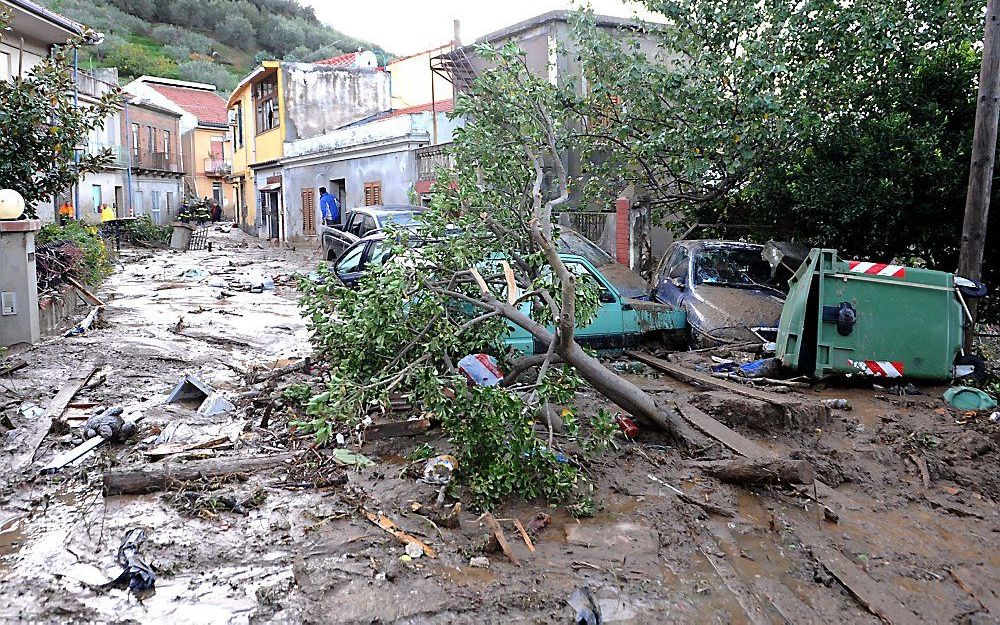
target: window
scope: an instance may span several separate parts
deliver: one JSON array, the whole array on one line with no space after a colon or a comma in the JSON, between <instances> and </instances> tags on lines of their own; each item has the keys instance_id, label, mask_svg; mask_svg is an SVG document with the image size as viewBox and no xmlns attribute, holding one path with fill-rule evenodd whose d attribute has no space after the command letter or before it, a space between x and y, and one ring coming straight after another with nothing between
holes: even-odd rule
<instances>
[{"instance_id":1,"label":"window","mask_svg":"<svg viewBox=\"0 0 1000 625\"><path fill-rule=\"evenodd\" d=\"M303 188L301 191L303 230L304 235L310 236L316 234L316 217L315 190L312 188Z\"/></svg>"},{"instance_id":2,"label":"window","mask_svg":"<svg viewBox=\"0 0 1000 625\"><path fill-rule=\"evenodd\" d=\"M159 224L161 223L160 216L161 205L160 204L160 192L155 190L151 191L151 203L150 210L154 223Z\"/></svg>"},{"instance_id":3,"label":"window","mask_svg":"<svg viewBox=\"0 0 1000 625\"><path fill-rule=\"evenodd\" d=\"M235 131L234 146L237 148L242 148L244 144L243 112L243 105L242 101L236 102L235 117Z\"/></svg>"},{"instance_id":4,"label":"window","mask_svg":"<svg viewBox=\"0 0 1000 625\"><path fill-rule=\"evenodd\" d=\"M138 156L139 152L140 136L140 128L137 123L133 123L131 130L131 137L132 151L134 156Z\"/></svg>"},{"instance_id":5,"label":"window","mask_svg":"<svg viewBox=\"0 0 1000 625\"><path fill-rule=\"evenodd\" d=\"M149 152L155 152L156 145L155 134L155 129L151 126L147 126L147 144Z\"/></svg>"},{"instance_id":6,"label":"window","mask_svg":"<svg viewBox=\"0 0 1000 625\"><path fill-rule=\"evenodd\" d=\"M277 81L277 75L254 84L254 98L255 102L257 135L263 133L280 126Z\"/></svg>"},{"instance_id":7,"label":"window","mask_svg":"<svg viewBox=\"0 0 1000 625\"><path fill-rule=\"evenodd\" d=\"M360 268L363 253L366 247L366 242L359 242L345 252L336 266L336 272L339 274L344 274L357 272Z\"/></svg>"},{"instance_id":8,"label":"window","mask_svg":"<svg viewBox=\"0 0 1000 625\"><path fill-rule=\"evenodd\" d=\"M364 184L365 206L373 206L382 204L382 188L380 182L372 182Z\"/></svg>"},{"instance_id":9,"label":"window","mask_svg":"<svg viewBox=\"0 0 1000 625\"><path fill-rule=\"evenodd\" d=\"M667 276L670 278L685 279L688 273L688 264L689 259L686 247L679 246L676 252L671 258L667 267Z\"/></svg>"},{"instance_id":10,"label":"window","mask_svg":"<svg viewBox=\"0 0 1000 625\"><path fill-rule=\"evenodd\" d=\"M5 80L11 77L11 55L5 52L0 52L0 80Z\"/></svg>"},{"instance_id":11,"label":"window","mask_svg":"<svg viewBox=\"0 0 1000 625\"><path fill-rule=\"evenodd\" d=\"M365 215L360 227L358 235L360 237L364 237L373 232L377 229L375 221L373 217L369 215Z\"/></svg>"},{"instance_id":12,"label":"window","mask_svg":"<svg viewBox=\"0 0 1000 625\"><path fill-rule=\"evenodd\" d=\"M102 191L102 187L99 185L92 185L92 209L95 214L99 214L103 203Z\"/></svg>"},{"instance_id":13,"label":"window","mask_svg":"<svg viewBox=\"0 0 1000 625\"><path fill-rule=\"evenodd\" d=\"M171 152L170 146L171 138L171 132L167 130L163 130L163 151L166 156L169 157Z\"/></svg>"}]
</instances>

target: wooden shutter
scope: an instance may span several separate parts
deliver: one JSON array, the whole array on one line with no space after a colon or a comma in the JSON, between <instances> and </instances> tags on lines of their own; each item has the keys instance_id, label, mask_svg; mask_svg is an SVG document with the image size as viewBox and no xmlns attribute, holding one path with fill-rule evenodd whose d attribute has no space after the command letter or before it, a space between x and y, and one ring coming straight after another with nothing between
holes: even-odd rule
<instances>
[{"instance_id":1,"label":"wooden shutter","mask_svg":"<svg viewBox=\"0 0 1000 625\"><path fill-rule=\"evenodd\" d=\"M311 236L316 235L316 217L315 190L311 188L305 188L301 190L302 207L303 229L304 235Z\"/></svg>"},{"instance_id":2,"label":"wooden shutter","mask_svg":"<svg viewBox=\"0 0 1000 625\"><path fill-rule=\"evenodd\" d=\"M369 183L365 183L364 187L365 197L365 206L382 205L382 188L380 182L371 182Z\"/></svg>"}]
</instances>

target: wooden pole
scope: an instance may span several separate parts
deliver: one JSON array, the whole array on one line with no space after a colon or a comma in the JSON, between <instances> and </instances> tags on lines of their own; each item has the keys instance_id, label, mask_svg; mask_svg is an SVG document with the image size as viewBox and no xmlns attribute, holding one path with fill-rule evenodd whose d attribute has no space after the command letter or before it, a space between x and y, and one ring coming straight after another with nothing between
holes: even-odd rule
<instances>
[{"instance_id":1,"label":"wooden pole","mask_svg":"<svg viewBox=\"0 0 1000 625\"><path fill-rule=\"evenodd\" d=\"M997 138L998 118L1000 107L1000 30L998 23L997 0L987 0L986 14L984 28L984 46L981 68L968 191L964 217L958 272L961 276L977 280L981 278L982 263L985 243ZM974 332L974 326L966 335L966 350L971 349ZM976 300L969 300L970 312L975 320L976 314Z\"/></svg>"}]
</instances>

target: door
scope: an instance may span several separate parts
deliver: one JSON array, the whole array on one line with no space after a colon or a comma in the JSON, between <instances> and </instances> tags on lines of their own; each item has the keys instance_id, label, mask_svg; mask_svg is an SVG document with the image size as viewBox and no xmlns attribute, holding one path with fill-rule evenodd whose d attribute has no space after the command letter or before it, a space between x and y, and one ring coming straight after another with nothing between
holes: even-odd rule
<instances>
[{"instance_id":1,"label":"door","mask_svg":"<svg viewBox=\"0 0 1000 625\"><path fill-rule=\"evenodd\" d=\"M578 284L596 288L599 294L600 305L593 320L585 326L577 325L575 331L575 338L580 344L598 349L620 348L624 346L623 302L617 292L608 285L603 279L581 261L566 261L567 268L576 276Z\"/></svg>"},{"instance_id":2,"label":"door","mask_svg":"<svg viewBox=\"0 0 1000 625\"><path fill-rule=\"evenodd\" d=\"M268 201L269 238L276 240L280 238L279 209L278 202L278 193L266 193Z\"/></svg>"},{"instance_id":3,"label":"door","mask_svg":"<svg viewBox=\"0 0 1000 625\"><path fill-rule=\"evenodd\" d=\"M116 216L120 218L127 216L124 198L124 188L121 186L115 186L115 208Z\"/></svg>"},{"instance_id":4,"label":"door","mask_svg":"<svg viewBox=\"0 0 1000 625\"><path fill-rule=\"evenodd\" d=\"M330 181L329 192L337 199L340 210L339 223L343 224L346 218L346 183L345 179L341 178L339 179L331 179Z\"/></svg>"},{"instance_id":5,"label":"door","mask_svg":"<svg viewBox=\"0 0 1000 625\"><path fill-rule=\"evenodd\" d=\"M212 193L214 201L218 204L220 208L224 208L224 195L221 182L213 183Z\"/></svg>"},{"instance_id":6,"label":"door","mask_svg":"<svg viewBox=\"0 0 1000 625\"><path fill-rule=\"evenodd\" d=\"M151 195L150 212L153 222L157 224L161 224L161 197L159 191L153 190L155 191L151 191Z\"/></svg>"},{"instance_id":7,"label":"door","mask_svg":"<svg viewBox=\"0 0 1000 625\"><path fill-rule=\"evenodd\" d=\"M656 277L657 282L655 292L655 299L660 302L669 304L680 309L684 299L689 273L690 258L686 247L674 244L666 253Z\"/></svg>"},{"instance_id":8,"label":"door","mask_svg":"<svg viewBox=\"0 0 1000 625\"><path fill-rule=\"evenodd\" d=\"M345 286L352 287L357 284L363 272L363 266L364 254L369 243L360 241L348 249L335 263L335 272L340 280Z\"/></svg>"},{"instance_id":9,"label":"door","mask_svg":"<svg viewBox=\"0 0 1000 625\"><path fill-rule=\"evenodd\" d=\"M132 208L133 216L137 217L141 216L145 214L144 203L144 194L142 190L138 190L134 192L134 203Z\"/></svg>"}]
</instances>

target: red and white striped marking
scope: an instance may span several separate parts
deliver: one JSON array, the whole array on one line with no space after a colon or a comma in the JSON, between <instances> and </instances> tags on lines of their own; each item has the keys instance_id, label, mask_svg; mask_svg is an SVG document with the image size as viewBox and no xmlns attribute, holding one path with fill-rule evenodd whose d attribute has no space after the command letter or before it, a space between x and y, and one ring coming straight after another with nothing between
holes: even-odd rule
<instances>
[{"instance_id":1,"label":"red and white striped marking","mask_svg":"<svg viewBox=\"0 0 1000 625\"><path fill-rule=\"evenodd\" d=\"M872 360L858 361L850 360L849 363L858 370L860 374L878 377L897 378L902 376L904 372L904 366L903 362L897 361L876 361Z\"/></svg>"},{"instance_id":2,"label":"red and white striped marking","mask_svg":"<svg viewBox=\"0 0 1000 625\"><path fill-rule=\"evenodd\" d=\"M896 265L857 261L848 261L849 265L849 271L853 273L857 273L887 277L905 278L905 267Z\"/></svg>"}]
</instances>

